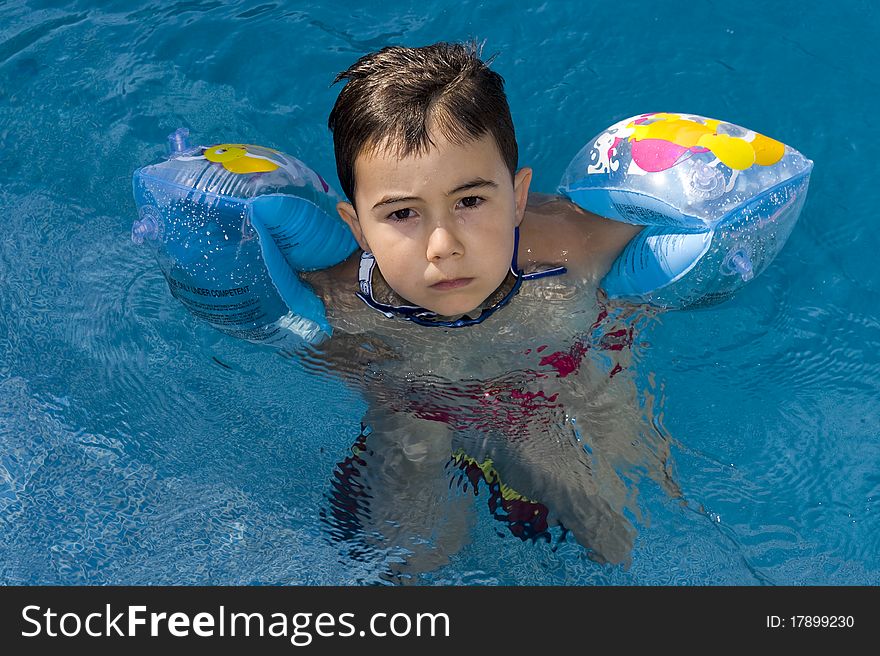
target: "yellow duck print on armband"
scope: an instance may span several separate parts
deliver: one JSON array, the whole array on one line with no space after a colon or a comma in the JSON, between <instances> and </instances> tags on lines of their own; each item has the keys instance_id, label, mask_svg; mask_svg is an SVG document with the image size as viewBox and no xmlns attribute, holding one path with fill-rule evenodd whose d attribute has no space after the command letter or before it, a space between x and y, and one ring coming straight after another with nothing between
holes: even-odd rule
<instances>
[{"instance_id":1,"label":"yellow duck print on armband","mask_svg":"<svg viewBox=\"0 0 880 656\"><path fill-rule=\"evenodd\" d=\"M273 171L279 168L278 164L264 157L248 152L245 144L219 144L204 150L204 157L209 161L221 164L225 169L233 173L240 174L267 172Z\"/></svg>"}]
</instances>

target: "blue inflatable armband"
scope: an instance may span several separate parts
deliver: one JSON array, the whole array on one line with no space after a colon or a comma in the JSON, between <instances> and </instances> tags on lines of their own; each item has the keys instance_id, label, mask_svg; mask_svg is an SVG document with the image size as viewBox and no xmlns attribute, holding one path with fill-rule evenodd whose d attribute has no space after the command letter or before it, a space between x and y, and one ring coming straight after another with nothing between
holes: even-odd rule
<instances>
[{"instance_id":1,"label":"blue inflatable armband","mask_svg":"<svg viewBox=\"0 0 880 656\"><path fill-rule=\"evenodd\" d=\"M132 227L132 241L152 245L171 292L193 314L228 335L278 347L292 347L306 341L313 344L332 334L322 302L296 273L330 267L346 259L357 246L347 226L336 215L335 204L340 199L319 175L296 159L275 150L252 145L230 144L189 148L186 143L187 130L182 129L169 136L172 154L165 161L136 170L132 180L139 217Z\"/></svg>"},{"instance_id":2,"label":"blue inflatable armband","mask_svg":"<svg viewBox=\"0 0 880 656\"><path fill-rule=\"evenodd\" d=\"M601 283L609 296L671 308L699 307L724 301L769 265L783 246L799 217L807 192L812 162L795 150L775 140L733 124L690 114L650 113L622 120L601 133L578 153L565 172L558 191L583 208L604 217L645 227L625 248Z\"/></svg>"}]
</instances>

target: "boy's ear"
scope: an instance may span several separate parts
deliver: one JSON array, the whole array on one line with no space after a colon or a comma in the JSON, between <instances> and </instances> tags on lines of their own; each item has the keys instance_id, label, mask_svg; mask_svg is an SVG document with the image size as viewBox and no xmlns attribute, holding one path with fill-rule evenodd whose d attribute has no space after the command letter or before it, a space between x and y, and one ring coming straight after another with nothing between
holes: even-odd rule
<instances>
[{"instance_id":1,"label":"boy's ear","mask_svg":"<svg viewBox=\"0 0 880 656\"><path fill-rule=\"evenodd\" d=\"M532 177L532 168L524 167L517 172L514 178L514 189L516 205L516 226L520 225L524 217L524 214L528 200L528 196L530 184Z\"/></svg>"},{"instance_id":2,"label":"boy's ear","mask_svg":"<svg viewBox=\"0 0 880 656\"><path fill-rule=\"evenodd\" d=\"M356 211L351 203L345 201L337 203L336 207L337 211L342 219L349 227L360 248L366 252L370 252L369 247L363 235L363 233Z\"/></svg>"}]
</instances>

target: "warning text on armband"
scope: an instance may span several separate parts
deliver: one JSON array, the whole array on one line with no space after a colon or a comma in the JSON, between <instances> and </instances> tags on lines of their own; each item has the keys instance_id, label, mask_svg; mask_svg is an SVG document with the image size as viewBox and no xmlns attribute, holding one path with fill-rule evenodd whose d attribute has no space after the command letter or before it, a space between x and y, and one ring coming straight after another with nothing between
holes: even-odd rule
<instances>
[{"instance_id":1,"label":"warning text on armband","mask_svg":"<svg viewBox=\"0 0 880 656\"><path fill-rule=\"evenodd\" d=\"M173 293L179 290L207 297L225 297L242 295L249 293L249 286L238 287L229 289L210 289L194 287L182 282L169 277L168 282Z\"/></svg>"}]
</instances>

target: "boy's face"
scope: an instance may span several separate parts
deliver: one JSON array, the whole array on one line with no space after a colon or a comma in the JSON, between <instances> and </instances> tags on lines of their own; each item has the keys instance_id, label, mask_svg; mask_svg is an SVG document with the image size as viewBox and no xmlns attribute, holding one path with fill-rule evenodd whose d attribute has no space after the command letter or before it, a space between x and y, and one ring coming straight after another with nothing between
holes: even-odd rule
<instances>
[{"instance_id":1,"label":"boy's face","mask_svg":"<svg viewBox=\"0 0 880 656\"><path fill-rule=\"evenodd\" d=\"M514 228L522 222L532 172L529 168L520 169L513 181L491 134L463 145L452 143L440 134L432 131L434 146L425 154L398 159L384 151L362 153L355 162L357 214L350 203L340 203L337 210L351 228L362 249L372 253L385 280L400 295L410 302L445 316L455 316L472 311L500 286L510 268L514 245Z\"/></svg>"}]
</instances>

